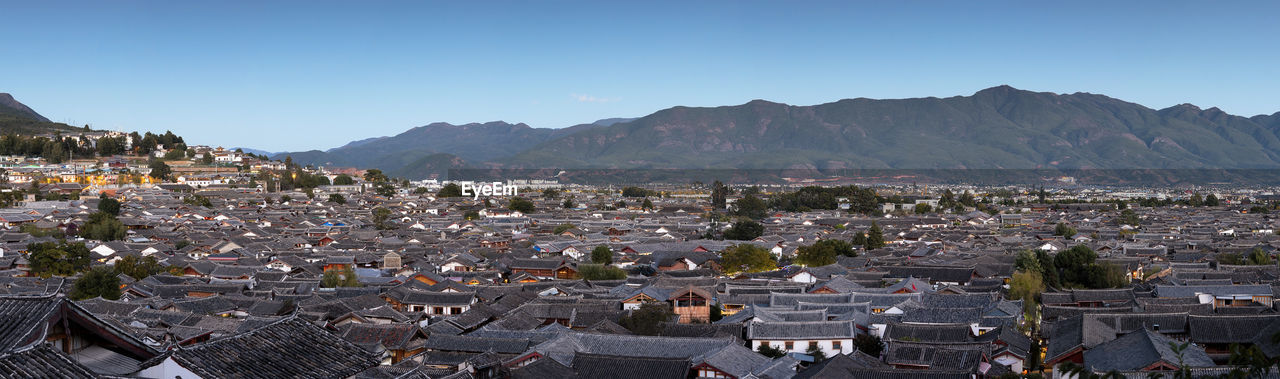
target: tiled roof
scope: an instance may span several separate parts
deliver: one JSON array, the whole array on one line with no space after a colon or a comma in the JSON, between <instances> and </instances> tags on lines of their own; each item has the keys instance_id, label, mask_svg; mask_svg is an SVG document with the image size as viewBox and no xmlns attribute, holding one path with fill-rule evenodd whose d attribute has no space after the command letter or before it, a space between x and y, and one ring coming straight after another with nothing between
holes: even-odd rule
<instances>
[{"instance_id":1,"label":"tiled roof","mask_svg":"<svg viewBox=\"0 0 1280 379\"><path fill-rule=\"evenodd\" d=\"M272 378L293 377L347 377L379 363L374 356L357 346L303 320L291 317L256 330L179 349L172 353L172 358L185 368L205 377Z\"/></svg>"},{"instance_id":2,"label":"tiled roof","mask_svg":"<svg viewBox=\"0 0 1280 379\"><path fill-rule=\"evenodd\" d=\"M31 347L0 355L0 377L7 378L63 378L67 379L94 378L99 377L87 368L74 361L50 345L46 344L41 344Z\"/></svg>"}]
</instances>

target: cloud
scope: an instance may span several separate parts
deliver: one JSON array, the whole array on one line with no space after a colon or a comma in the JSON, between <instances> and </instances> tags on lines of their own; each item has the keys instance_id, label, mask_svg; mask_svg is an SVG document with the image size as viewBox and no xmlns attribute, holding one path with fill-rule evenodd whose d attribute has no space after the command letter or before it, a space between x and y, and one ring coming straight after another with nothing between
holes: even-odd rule
<instances>
[{"instance_id":1,"label":"cloud","mask_svg":"<svg viewBox=\"0 0 1280 379\"><path fill-rule=\"evenodd\" d=\"M598 97L590 95L580 94L570 94L571 98L572 98L578 102L597 103L603 103L616 102L621 100L621 98L613 97L614 98L604 97Z\"/></svg>"}]
</instances>

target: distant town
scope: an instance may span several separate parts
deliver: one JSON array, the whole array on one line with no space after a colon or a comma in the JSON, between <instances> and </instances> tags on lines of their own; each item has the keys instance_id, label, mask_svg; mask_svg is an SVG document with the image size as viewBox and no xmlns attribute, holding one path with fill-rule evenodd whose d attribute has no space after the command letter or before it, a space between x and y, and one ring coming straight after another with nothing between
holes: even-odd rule
<instances>
[{"instance_id":1,"label":"distant town","mask_svg":"<svg viewBox=\"0 0 1280 379\"><path fill-rule=\"evenodd\" d=\"M548 180L514 180L496 183L433 179L411 181L387 176L380 171L305 166L221 147L186 145L179 136L112 132L59 133L30 137L4 136L0 249L0 371L60 377L222 378L226 377L473 378L782 378L915 377L977 378L1089 376L1256 377L1271 375L1280 352L1280 318L1274 302L1278 265L1277 193L1265 188L1228 187L1112 188L1075 185L1070 178L1046 178L1047 185L1006 186L884 184L771 185L725 184L718 179L639 186L591 186ZM31 140L45 144L36 155L21 154Z\"/></svg>"}]
</instances>

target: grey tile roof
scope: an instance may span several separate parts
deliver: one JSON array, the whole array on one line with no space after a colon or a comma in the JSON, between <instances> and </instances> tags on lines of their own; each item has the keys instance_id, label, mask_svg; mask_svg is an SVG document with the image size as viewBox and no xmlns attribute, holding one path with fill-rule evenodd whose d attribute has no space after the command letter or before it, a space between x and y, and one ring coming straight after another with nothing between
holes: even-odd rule
<instances>
[{"instance_id":1,"label":"grey tile roof","mask_svg":"<svg viewBox=\"0 0 1280 379\"><path fill-rule=\"evenodd\" d=\"M1084 353L1084 366L1093 371L1103 371L1118 370L1122 371L1139 370L1161 361L1176 367L1181 363L1191 367L1212 367L1216 365L1200 346L1192 345L1182 353L1181 362L1169 344L1178 342L1150 330L1142 329L1122 336L1111 341L1094 347Z\"/></svg>"},{"instance_id":2,"label":"grey tile roof","mask_svg":"<svg viewBox=\"0 0 1280 379\"><path fill-rule=\"evenodd\" d=\"M1188 286L1156 285L1156 294L1158 297L1167 298L1195 297L1199 294L1208 294L1216 296L1273 296L1273 291L1270 285L1226 285Z\"/></svg>"},{"instance_id":3,"label":"grey tile roof","mask_svg":"<svg viewBox=\"0 0 1280 379\"><path fill-rule=\"evenodd\" d=\"M343 377L352 375L378 364L378 360L372 355L359 347L301 319L290 317L253 331L210 341L191 347L183 347L173 352L171 356L179 365L204 377L279 378L284 377Z\"/></svg>"},{"instance_id":4,"label":"grey tile roof","mask_svg":"<svg viewBox=\"0 0 1280 379\"><path fill-rule=\"evenodd\" d=\"M571 365L578 375L585 378L636 379L680 379L688 377L691 364L689 358L670 358L618 356L584 353L580 353L575 356Z\"/></svg>"},{"instance_id":5,"label":"grey tile roof","mask_svg":"<svg viewBox=\"0 0 1280 379\"><path fill-rule=\"evenodd\" d=\"M530 345L530 340L526 338L506 338L471 336L432 335L425 345L426 349L445 351L471 352L476 353L491 351L501 354L516 354L526 351Z\"/></svg>"},{"instance_id":6,"label":"grey tile roof","mask_svg":"<svg viewBox=\"0 0 1280 379\"><path fill-rule=\"evenodd\" d=\"M0 298L0 352L7 352L43 341L43 334L44 329L41 325L47 323L52 314L60 308L61 298L49 296L6 296Z\"/></svg>"},{"instance_id":7,"label":"grey tile roof","mask_svg":"<svg viewBox=\"0 0 1280 379\"><path fill-rule=\"evenodd\" d=\"M1197 343L1248 343L1253 341L1259 331L1264 329L1273 323L1280 319L1280 315L1238 316L1204 315L1189 315L1188 320L1190 331L1190 340Z\"/></svg>"},{"instance_id":8,"label":"grey tile roof","mask_svg":"<svg viewBox=\"0 0 1280 379\"><path fill-rule=\"evenodd\" d=\"M774 340L827 339L854 338L857 334L856 326L850 321L808 321L804 322L752 322L747 324L747 340Z\"/></svg>"},{"instance_id":9,"label":"grey tile roof","mask_svg":"<svg viewBox=\"0 0 1280 379\"><path fill-rule=\"evenodd\" d=\"M9 378L65 378L69 379L90 378L97 378L98 376L85 367L74 361L50 345L46 344L41 344L7 353L0 354L0 377Z\"/></svg>"},{"instance_id":10,"label":"grey tile roof","mask_svg":"<svg viewBox=\"0 0 1280 379\"><path fill-rule=\"evenodd\" d=\"M970 330L970 326L966 324L914 324L892 323L887 325L883 337L890 340L925 342L944 342L948 343L969 342L973 341Z\"/></svg>"}]
</instances>

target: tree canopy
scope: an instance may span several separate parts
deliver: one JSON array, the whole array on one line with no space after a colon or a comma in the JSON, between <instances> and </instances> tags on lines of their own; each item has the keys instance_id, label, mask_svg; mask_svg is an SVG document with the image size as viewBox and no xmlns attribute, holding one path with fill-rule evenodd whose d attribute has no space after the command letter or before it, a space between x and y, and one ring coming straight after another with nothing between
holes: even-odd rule
<instances>
[{"instance_id":1,"label":"tree canopy","mask_svg":"<svg viewBox=\"0 0 1280 379\"><path fill-rule=\"evenodd\" d=\"M602 244L597 246L592 250L591 257L593 263L599 264L603 264L607 265L612 263L613 253L608 246Z\"/></svg>"},{"instance_id":2,"label":"tree canopy","mask_svg":"<svg viewBox=\"0 0 1280 379\"><path fill-rule=\"evenodd\" d=\"M533 213L535 210L535 206L533 202L529 200L522 197L517 196L511 198L508 205L508 209L526 214Z\"/></svg>"},{"instance_id":3,"label":"tree canopy","mask_svg":"<svg viewBox=\"0 0 1280 379\"><path fill-rule=\"evenodd\" d=\"M735 223L723 233L723 238L730 240L742 240L742 241L754 239L762 235L764 231L764 227L760 224L754 221L748 220L743 220Z\"/></svg>"},{"instance_id":4,"label":"tree canopy","mask_svg":"<svg viewBox=\"0 0 1280 379\"><path fill-rule=\"evenodd\" d=\"M578 267L578 275L584 279L589 280L617 280L626 279L626 273L622 270L614 266L599 264L580 264Z\"/></svg>"},{"instance_id":5,"label":"tree canopy","mask_svg":"<svg viewBox=\"0 0 1280 379\"><path fill-rule=\"evenodd\" d=\"M90 239L103 241L122 240L126 234L126 229L121 222L109 213L101 212L97 212L90 215L90 219L80 230L82 237Z\"/></svg>"},{"instance_id":6,"label":"tree canopy","mask_svg":"<svg viewBox=\"0 0 1280 379\"><path fill-rule=\"evenodd\" d=\"M749 273L769 271L773 270L777 268L777 263L772 254L767 250L756 245L743 243L730 246L721 252L721 263L726 273L737 273L744 272Z\"/></svg>"},{"instance_id":7,"label":"tree canopy","mask_svg":"<svg viewBox=\"0 0 1280 379\"><path fill-rule=\"evenodd\" d=\"M619 324L637 335L658 335L663 329L661 323L671 321L675 316L668 303L662 302L648 302L641 305L639 309L632 310L630 314L624 316L620 319Z\"/></svg>"},{"instance_id":8,"label":"tree canopy","mask_svg":"<svg viewBox=\"0 0 1280 379\"><path fill-rule=\"evenodd\" d=\"M321 279L321 287L327 288L344 287L361 287L357 276L352 267L348 266L341 270L329 270L324 272Z\"/></svg>"},{"instance_id":9,"label":"tree canopy","mask_svg":"<svg viewBox=\"0 0 1280 379\"><path fill-rule=\"evenodd\" d=\"M30 264L29 268L31 273L42 277L59 276L71 276L89 268L91 260L89 249L82 243L68 243L64 241L58 242L46 242L30 244L27 246Z\"/></svg>"},{"instance_id":10,"label":"tree canopy","mask_svg":"<svg viewBox=\"0 0 1280 379\"><path fill-rule=\"evenodd\" d=\"M103 266L99 266L94 268L75 281L72 289L68 295L72 300L81 300L99 297L111 300L118 300L121 295L120 284L120 279L111 267Z\"/></svg>"},{"instance_id":11,"label":"tree canopy","mask_svg":"<svg viewBox=\"0 0 1280 379\"><path fill-rule=\"evenodd\" d=\"M445 198L456 197L463 197L461 186L454 183L450 183L443 186L437 193L437 197Z\"/></svg>"},{"instance_id":12,"label":"tree canopy","mask_svg":"<svg viewBox=\"0 0 1280 379\"><path fill-rule=\"evenodd\" d=\"M795 262L801 264L808 266L822 266L836 263L838 256L856 256L853 245L846 241L837 239L825 239L817 241L813 244L799 247L796 254Z\"/></svg>"}]
</instances>

